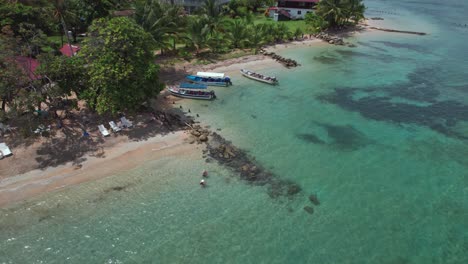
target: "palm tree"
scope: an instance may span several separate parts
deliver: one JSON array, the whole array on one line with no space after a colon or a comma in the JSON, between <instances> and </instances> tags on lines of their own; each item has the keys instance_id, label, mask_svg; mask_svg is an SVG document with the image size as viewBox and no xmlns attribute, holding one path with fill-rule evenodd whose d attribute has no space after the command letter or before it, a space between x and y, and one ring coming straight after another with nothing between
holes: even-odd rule
<instances>
[{"instance_id":1,"label":"palm tree","mask_svg":"<svg viewBox=\"0 0 468 264\"><path fill-rule=\"evenodd\" d=\"M353 20L354 23L358 23L360 20L364 19L365 6L362 2L362 0L348 0L347 9L347 14L348 12L347 18Z\"/></svg>"},{"instance_id":2,"label":"palm tree","mask_svg":"<svg viewBox=\"0 0 468 264\"><path fill-rule=\"evenodd\" d=\"M181 11L181 7L176 5L162 5L158 0L146 0L142 1L137 1L135 5L136 12L135 13L135 21L146 31L150 33L157 47L161 49L161 54L163 54L164 50L170 48L173 44L175 48L175 40L172 44L170 40L173 40L175 35L182 31L178 22Z\"/></svg>"},{"instance_id":3,"label":"palm tree","mask_svg":"<svg viewBox=\"0 0 468 264\"><path fill-rule=\"evenodd\" d=\"M288 28L284 23L278 23L274 29L274 32L273 32L275 39L275 41L282 41L282 40L290 38L291 33Z\"/></svg>"},{"instance_id":4,"label":"palm tree","mask_svg":"<svg viewBox=\"0 0 468 264\"><path fill-rule=\"evenodd\" d=\"M196 50L197 55L201 49L206 45L208 33L208 27L206 21L203 17L193 17L189 22L186 33L185 39L188 45L195 48Z\"/></svg>"},{"instance_id":5,"label":"palm tree","mask_svg":"<svg viewBox=\"0 0 468 264\"><path fill-rule=\"evenodd\" d=\"M253 25L248 29L249 41L250 46L254 48L254 53L257 54L259 48L264 45L267 41L267 36L266 31L267 33L267 28L266 24L256 24L258 25Z\"/></svg>"},{"instance_id":6,"label":"palm tree","mask_svg":"<svg viewBox=\"0 0 468 264\"><path fill-rule=\"evenodd\" d=\"M247 26L245 21L241 19L234 19L236 20L229 21L229 29L227 34L234 48L239 48L243 46L247 39Z\"/></svg>"},{"instance_id":7,"label":"palm tree","mask_svg":"<svg viewBox=\"0 0 468 264\"><path fill-rule=\"evenodd\" d=\"M68 10L66 4L64 0L53 0L52 2L54 10L54 17L58 19L61 25L65 35L67 38L68 45L70 49L72 55L73 57L73 49L71 43L70 37L68 33L67 26L64 17L75 17L75 15Z\"/></svg>"},{"instance_id":8,"label":"palm tree","mask_svg":"<svg viewBox=\"0 0 468 264\"><path fill-rule=\"evenodd\" d=\"M343 25L344 21L347 19L346 14L346 0L323 0L318 3L317 10L317 14L324 18L325 21L327 21L330 27L335 27Z\"/></svg>"}]
</instances>

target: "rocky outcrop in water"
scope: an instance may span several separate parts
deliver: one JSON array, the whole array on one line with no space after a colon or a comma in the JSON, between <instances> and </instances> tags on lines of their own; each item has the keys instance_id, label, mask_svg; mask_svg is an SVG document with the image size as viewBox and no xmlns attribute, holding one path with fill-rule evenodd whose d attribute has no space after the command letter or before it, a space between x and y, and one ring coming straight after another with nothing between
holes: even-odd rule
<instances>
[{"instance_id":1,"label":"rocky outcrop in water","mask_svg":"<svg viewBox=\"0 0 468 264\"><path fill-rule=\"evenodd\" d=\"M213 159L237 173L241 179L251 184L261 186L267 186L268 191L268 195L272 198L286 197L291 198L300 193L302 189L299 185L289 180L285 180L280 178L257 163L254 158L250 157L246 152L236 147L230 142L226 140L217 133L213 132L210 139L207 144L208 155Z\"/></svg>"},{"instance_id":2,"label":"rocky outcrop in water","mask_svg":"<svg viewBox=\"0 0 468 264\"><path fill-rule=\"evenodd\" d=\"M322 32L320 33L314 34L313 36L317 38L327 42L331 44L338 45L344 45L346 44L342 38L335 36L329 34L324 32Z\"/></svg>"},{"instance_id":3,"label":"rocky outcrop in water","mask_svg":"<svg viewBox=\"0 0 468 264\"><path fill-rule=\"evenodd\" d=\"M292 59L285 58L273 52L269 52L264 49L260 49L260 53L266 56L268 56L277 61L281 63L285 66L289 68L292 67L296 67L301 65L296 61Z\"/></svg>"}]
</instances>

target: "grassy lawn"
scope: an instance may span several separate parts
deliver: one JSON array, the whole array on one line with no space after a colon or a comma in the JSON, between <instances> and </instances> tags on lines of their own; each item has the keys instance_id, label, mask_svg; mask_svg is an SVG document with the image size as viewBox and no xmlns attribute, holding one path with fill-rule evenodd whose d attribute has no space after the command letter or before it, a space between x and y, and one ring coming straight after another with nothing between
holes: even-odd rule
<instances>
[{"instance_id":1,"label":"grassy lawn","mask_svg":"<svg viewBox=\"0 0 468 264\"><path fill-rule=\"evenodd\" d=\"M61 36L59 35L55 35L57 36L48 36L47 39L51 42L57 44L57 46L61 46L62 44L61 40ZM85 37L77 37L77 43L80 43L84 38ZM67 40L66 36L63 36L63 44L66 44L67 42ZM72 38L71 41L73 41Z\"/></svg>"},{"instance_id":2,"label":"grassy lawn","mask_svg":"<svg viewBox=\"0 0 468 264\"><path fill-rule=\"evenodd\" d=\"M272 18L264 16L263 14L259 14L255 16L254 23L257 24L263 23L268 24L273 24L282 23L286 25L291 32L293 32L298 28L299 28L304 32L308 32L309 30L304 20L279 21L277 22L272 19Z\"/></svg>"}]
</instances>

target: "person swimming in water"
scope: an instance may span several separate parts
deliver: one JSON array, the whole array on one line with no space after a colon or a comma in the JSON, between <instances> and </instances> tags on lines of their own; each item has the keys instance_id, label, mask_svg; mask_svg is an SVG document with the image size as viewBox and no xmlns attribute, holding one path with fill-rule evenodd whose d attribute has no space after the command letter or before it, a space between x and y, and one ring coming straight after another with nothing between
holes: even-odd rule
<instances>
[{"instance_id":1,"label":"person swimming in water","mask_svg":"<svg viewBox=\"0 0 468 264\"><path fill-rule=\"evenodd\" d=\"M202 174L203 177L207 177L208 175L208 173L205 169Z\"/></svg>"},{"instance_id":2,"label":"person swimming in water","mask_svg":"<svg viewBox=\"0 0 468 264\"><path fill-rule=\"evenodd\" d=\"M200 186L205 187L206 186L206 182L203 178L200 182Z\"/></svg>"}]
</instances>

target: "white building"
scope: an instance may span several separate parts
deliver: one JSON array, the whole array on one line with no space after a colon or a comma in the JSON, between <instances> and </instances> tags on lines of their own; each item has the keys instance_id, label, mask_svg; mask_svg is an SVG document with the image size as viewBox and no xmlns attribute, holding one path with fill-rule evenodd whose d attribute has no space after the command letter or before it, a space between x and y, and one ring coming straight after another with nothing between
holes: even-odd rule
<instances>
[{"instance_id":1,"label":"white building","mask_svg":"<svg viewBox=\"0 0 468 264\"><path fill-rule=\"evenodd\" d=\"M319 0L278 0L276 7L269 7L269 13L270 17L275 18L275 20L280 20L293 19L291 20L300 19L304 19L307 13L312 12Z\"/></svg>"}]
</instances>

